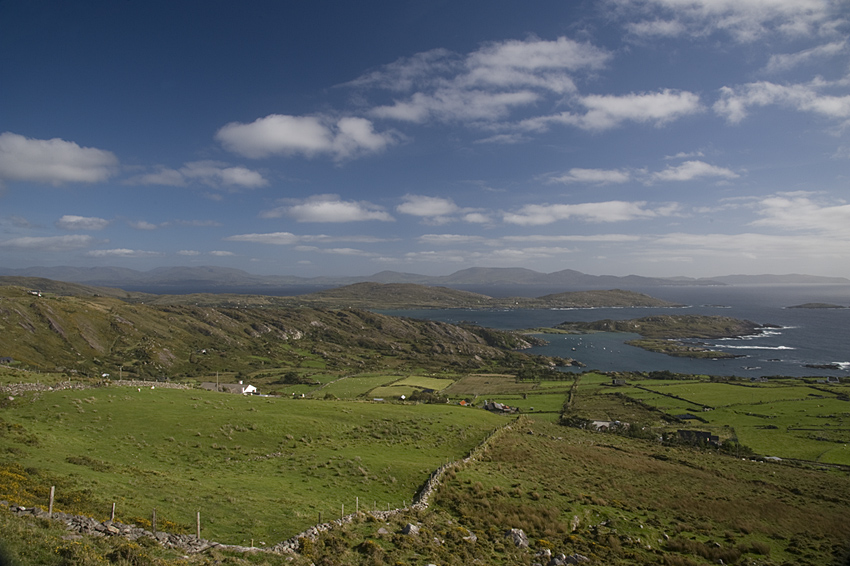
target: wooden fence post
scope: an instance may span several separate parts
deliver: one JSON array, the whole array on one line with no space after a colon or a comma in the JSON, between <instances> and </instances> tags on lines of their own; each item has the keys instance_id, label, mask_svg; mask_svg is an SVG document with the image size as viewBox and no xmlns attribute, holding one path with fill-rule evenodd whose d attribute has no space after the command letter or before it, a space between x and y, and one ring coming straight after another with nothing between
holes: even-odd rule
<instances>
[{"instance_id":1,"label":"wooden fence post","mask_svg":"<svg viewBox=\"0 0 850 566\"><path fill-rule=\"evenodd\" d=\"M342 504L341 507L341 519L344 518L345 515L344 510L344 504Z\"/></svg>"},{"instance_id":2,"label":"wooden fence post","mask_svg":"<svg viewBox=\"0 0 850 566\"><path fill-rule=\"evenodd\" d=\"M201 526L200 511L197 511L196 516L196 538L200 539L201 537L200 532L201 534Z\"/></svg>"},{"instance_id":3,"label":"wooden fence post","mask_svg":"<svg viewBox=\"0 0 850 566\"><path fill-rule=\"evenodd\" d=\"M356 497L356 504L355 513L358 514L359 514L359 497Z\"/></svg>"},{"instance_id":4,"label":"wooden fence post","mask_svg":"<svg viewBox=\"0 0 850 566\"><path fill-rule=\"evenodd\" d=\"M111 508L110 521L114 521L115 517L116 504L117 503L113 502Z\"/></svg>"},{"instance_id":5,"label":"wooden fence post","mask_svg":"<svg viewBox=\"0 0 850 566\"><path fill-rule=\"evenodd\" d=\"M156 517L156 508L153 508L152 515L151 526L152 524L152 531L155 536L157 533L157 529L156 522L157 524Z\"/></svg>"},{"instance_id":6,"label":"wooden fence post","mask_svg":"<svg viewBox=\"0 0 850 566\"><path fill-rule=\"evenodd\" d=\"M48 514L50 518L52 518L54 502L55 490L55 486L51 486L50 490L49 501L49 505Z\"/></svg>"}]
</instances>

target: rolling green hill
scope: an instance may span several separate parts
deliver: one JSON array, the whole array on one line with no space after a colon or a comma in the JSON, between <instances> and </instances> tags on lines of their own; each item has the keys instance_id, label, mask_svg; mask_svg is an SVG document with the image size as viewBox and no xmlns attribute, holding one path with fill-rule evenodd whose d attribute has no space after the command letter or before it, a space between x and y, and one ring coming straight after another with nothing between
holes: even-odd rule
<instances>
[{"instance_id":1,"label":"rolling green hill","mask_svg":"<svg viewBox=\"0 0 850 566\"><path fill-rule=\"evenodd\" d=\"M532 339L515 334L470 326L462 327L435 322L401 319L355 309L334 310L305 307L219 307L133 303L102 296L33 295L27 287L0 286L0 357L11 357L19 366L42 371L75 372L90 376L106 374L152 378L208 376L217 372L251 373L277 368L315 368L341 372L406 366L473 368L517 364L517 360L530 359L512 350L529 347Z\"/></svg>"}]
</instances>

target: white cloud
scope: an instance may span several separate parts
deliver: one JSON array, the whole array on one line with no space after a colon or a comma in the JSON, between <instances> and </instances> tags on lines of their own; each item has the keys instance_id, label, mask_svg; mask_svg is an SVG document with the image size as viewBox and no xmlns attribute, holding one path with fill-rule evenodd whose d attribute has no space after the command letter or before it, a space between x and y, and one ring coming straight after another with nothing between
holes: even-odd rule
<instances>
[{"instance_id":1,"label":"white cloud","mask_svg":"<svg viewBox=\"0 0 850 566\"><path fill-rule=\"evenodd\" d=\"M422 123L432 119L440 121L493 121L506 117L512 108L529 105L539 100L539 95L529 90L524 90L513 92L491 92L483 90L470 90L454 87L439 89L432 94L415 93L408 101L397 101L392 105L380 106L373 109L370 113L375 117L417 123Z\"/></svg>"},{"instance_id":2,"label":"white cloud","mask_svg":"<svg viewBox=\"0 0 850 566\"><path fill-rule=\"evenodd\" d=\"M92 257L113 257L132 258L151 257L162 256L160 252L137 250L122 248L115 248L117 249L97 250L93 250L86 253L87 256Z\"/></svg>"},{"instance_id":3,"label":"white cloud","mask_svg":"<svg viewBox=\"0 0 850 566\"><path fill-rule=\"evenodd\" d=\"M232 241L258 243L274 245L291 245L300 241L300 237L288 232L277 232L273 233L259 233L235 235L224 238L227 241Z\"/></svg>"},{"instance_id":4,"label":"white cloud","mask_svg":"<svg viewBox=\"0 0 850 566\"><path fill-rule=\"evenodd\" d=\"M544 131L554 124L569 125L592 131L603 131L617 127L625 122L650 123L658 127L680 118L701 112L703 108L698 95L690 92L666 89L653 93L633 93L621 96L611 95L590 95L576 98L576 103L586 108L585 114L577 114L570 112L563 112L558 114L527 119L519 123L519 128L528 131Z\"/></svg>"},{"instance_id":5,"label":"white cloud","mask_svg":"<svg viewBox=\"0 0 850 566\"><path fill-rule=\"evenodd\" d=\"M82 147L75 143L57 138L46 140L33 139L9 132L0 133L0 184L4 181L26 181L47 183L57 186L67 182L83 182L90 183L106 181L114 172L119 160L111 152L94 148Z\"/></svg>"},{"instance_id":6,"label":"white cloud","mask_svg":"<svg viewBox=\"0 0 850 566\"><path fill-rule=\"evenodd\" d=\"M626 29L632 34L643 37L676 37L682 35L688 29L683 23L675 20L668 20L657 19L653 20L647 20L636 22L630 22L626 24Z\"/></svg>"},{"instance_id":7,"label":"white cloud","mask_svg":"<svg viewBox=\"0 0 850 566\"><path fill-rule=\"evenodd\" d=\"M532 87L550 90L557 93L573 92L576 86L565 71L576 71L584 68L593 69L602 68L611 57L610 53L587 43L580 43L562 36L554 41L532 39L525 41L513 40L491 43L470 54L465 62L469 73L457 77L458 83L466 85L487 85L499 87Z\"/></svg>"},{"instance_id":8,"label":"white cloud","mask_svg":"<svg viewBox=\"0 0 850 566\"><path fill-rule=\"evenodd\" d=\"M597 235L537 235L515 236L507 236L501 239L508 242L590 242L613 243L632 242L639 241L643 238L637 235L623 234L599 234Z\"/></svg>"},{"instance_id":9,"label":"white cloud","mask_svg":"<svg viewBox=\"0 0 850 566\"><path fill-rule=\"evenodd\" d=\"M668 166L665 170L654 173L650 176L650 181L688 181L696 178L711 177L718 177L728 179L737 178L739 175L729 169L711 165L702 161L687 161L677 166Z\"/></svg>"},{"instance_id":10,"label":"white cloud","mask_svg":"<svg viewBox=\"0 0 850 566\"><path fill-rule=\"evenodd\" d=\"M373 117L417 123L422 123L430 120L491 123L506 117L516 108L529 106L552 94L563 95L577 90L571 73L602 68L611 57L611 53L590 44L561 37L553 41L530 38L524 41L512 40L490 43L463 57L443 50L429 52L398 61L351 82L349 86L380 88L397 92L413 92L408 96L373 108L370 113ZM487 142L516 143L518 137L489 137Z\"/></svg>"},{"instance_id":11,"label":"white cloud","mask_svg":"<svg viewBox=\"0 0 850 566\"><path fill-rule=\"evenodd\" d=\"M265 212L261 216L265 218L276 218L284 216L288 216L299 222L322 222L333 223L376 220L381 221L394 221L394 218L380 207L364 201L342 201L338 195L326 194L324 195L316 195L298 203L281 207Z\"/></svg>"},{"instance_id":12,"label":"white cloud","mask_svg":"<svg viewBox=\"0 0 850 566\"><path fill-rule=\"evenodd\" d=\"M816 59L833 57L846 51L847 45L847 41L843 40L820 45L812 48L794 53L786 54L775 54L771 56L765 70L770 73L782 72L808 63Z\"/></svg>"},{"instance_id":13,"label":"white cloud","mask_svg":"<svg viewBox=\"0 0 850 566\"><path fill-rule=\"evenodd\" d=\"M630 172L619 170L573 168L563 175L550 177L549 181L568 184L575 183L603 184L618 183L624 183L629 181L631 177Z\"/></svg>"},{"instance_id":14,"label":"white cloud","mask_svg":"<svg viewBox=\"0 0 850 566\"><path fill-rule=\"evenodd\" d=\"M544 225L563 220L574 219L590 222L616 222L657 217L660 213L645 208L646 202L609 201L605 202L573 204L539 205L526 205L517 212L513 213L504 213L503 218L506 223L521 225Z\"/></svg>"},{"instance_id":15,"label":"white cloud","mask_svg":"<svg viewBox=\"0 0 850 566\"><path fill-rule=\"evenodd\" d=\"M76 230L101 230L107 227L112 222L105 219L94 217L85 217L73 215L64 215L55 223L58 228L71 231Z\"/></svg>"},{"instance_id":16,"label":"white cloud","mask_svg":"<svg viewBox=\"0 0 850 566\"><path fill-rule=\"evenodd\" d=\"M720 98L714 105L714 111L732 123L739 123L745 118L750 107L776 105L790 107L799 111L816 113L829 119L844 120L850 119L850 95L838 96L822 94L819 91L835 85L820 79L816 79L806 84L781 85L765 81L750 83L735 88L725 87L720 88Z\"/></svg>"},{"instance_id":17,"label":"white cloud","mask_svg":"<svg viewBox=\"0 0 850 566\"><path fill-rule=\"evenodd\" d=\"M360 88L377 88L402 92L413 90L423 83L431 83L434 76L450 72L456 72L462 64L456 55L445 49L436 49L419 53L407 58L402 58L345 84L345 86Z\"/></svg>"},{"instance_id":18,"label":"white cloud","mask_svg":"<svg viewBox=\"0 0 850 566\"><path fill-rule=\"evenodd\" d=\"M726 32L739 42L753 42L770 33L777 33L789 36L807 36L829 31L840 16L842 0L613 0L612 4L623 8L622 13L628 20L626 27L633 34L640 36L676 35L705 36L718 31ZM635 21L635 14L646 16L644 21Z\"/></svg>"},{"instance_id":19,"label":"white cloud","mask_svg":"<svg viewBox=\"0 0 850 566\"><path fill-rule=\"evenodd\" d=\"M479 212L470 212L462 216L463 221L475 224L488 224L492 222L492 218L487 214Z\"/></svg>"},{"instance_id":20,"label":"white cloud","mask_svg":"<svg viewBox=\"0 0 850 566\"><path fill-rule=\"evenodd\" d=\"M765 226L778 228L784 231L794 230L826 235L843 240L850 254L850 204L827 204L817 202L806 196L794 194L782 194L765 198L758 203L758 214L762 217L750 223L754 226Z\"/></svg>"},{"instance_id":21,"label":"white cloud","mask_svg":"<svg viewBox=\"0 0 850 566\"><path fill-rule=\"evenodd\" d=\"M411 195L409 194L404 196L404 202L395 209L400 213L423 217L427 217L444 216L456 212L458 209L457 205L450 199L418 195Z\"/></svg>"},{"instance_id":22,"label":"white cloud","mask_svg":"<svg viewBox=\"0 0 850 566\"><path fill-rule=\"evenodd\" d=\"M666 156L663 158L667 160L678 159L688 159L696 157L704 157L704 153L701 151L695 151L691 152L680 152L675 155Z\"/></svg>"},{"instance_id":23,"label":"white cloud","mask_svg":"<svg viewBox=\"0 0 850 566\"><path fill-rule=\"evenodd\" d=\"M214 250L215 251L210 251L209 254L218 257L228 257L236 255L232 252L228 251Z\"/></svg>"},{"instance_id":24,"label":"white cloud","mask_svg":"<svg viewBox=\"0 0 850 566\"><path fill-rule=\"evenodd\" d=\"M4 241L0 241L0 248L15 250L36 251L68 251L88 247L95 243L95 239L87 235L68 235L66 236L44 237L20 237Z\"/></svg>"},{"instance_id":25,"label":"white cloud","mask_svg":"<svg viewBox=\"0 0 850 566\"><path fill-rule=\"evenodd\" d=\"M177 252L177 255L192 257L194 256L198 256L202 253L196 250L181 250Z\"/></svg>"},{"instance_id":26,"label":"white cloud","mask_svg":"<svg viewBox=\"0 0 850 566\"><path fill-rule=\"evenodd\" d=\"M275 232L273 233L258 233L234 235L224 238L225 241L233 241L255 243L274 245L293 245L302 242L324 243L337 242L370 243L378 243L392 241L392 239L382 238L371 236L350 235L338 236L332 236L323 234L313 235L298 235L288 232Z\"/></svg>"},{"instance_id":27,"label":"white cloud","mask_svg":"<svg viewBox=\"0 0 850 566\"><path fill-rule=\"evenodd\" d=\"M229 166L223 163L215 161L199 161L186 164L180 171L187 179L195 179L212 186L236 186L246 188L255 188L268 185L268 181L257 172L243 167L235 166Z\"/></svg>"},{"instance_id":28,"label":"white cloud","mask_svg":"<svg viewBox=\"0 0 850 566\"><path fill-rule=\"evenodd\" d=\"M752 265L753 260L766 261L783 260L783 265L800 267L804 262L820 259L822 269L824 259L841 260L847 257L848 249L847 241L821 236L779 235L756 233L722 234L713 233L705 234L671 233L659 237L651 244L646 244L637 253L663 257L667 257L685 252L691 255L720 260L726 265L738 259L745 259L747 265Z\"/></svg>"},{"instance_id":29,"label":"white cloud","mask_svg":"<svg viewBox=\"0 0 850 566\"><path fill-rule=\"evenodd\" d=\"M133 221L128 224L133 228L139 230L143 230L148 231L155 230L160 227L155 224L145 221Z\"/></svg>"},{"instance_id":30,"label":"white cloud","mask_svg":"<svg viewBox=\"0 0 850 566\"><path fill-rule=\"evenodd\" d=\"M348 159L371 153L377 153L398 142L398 136L393 132L375 133L372 122L364 118L346 117L335 120L321 116L297 116L272 114L248 124L233 122L222 127L215 136L225 149L250 158L261 158L273 155L303 155L309 157L327 153L338 160Z\"/></svg>"},{"instance_id":31,"label":"white cloud","mask_svg":"<svg viewBox=\"0 0 850 566\"><path fill-rule=\"evenodd\" d=\"M160 166L155 172L139 175L127 179L124 183L130 185L149 185L186 186L193 180L212 187L237 188L256 188L268 185L268 181L258 172L239 166L231 166L225 163L216 161L198 161L187 163L178 170L168 168Z\"/></svg>"},{"instance_id":32,"label":"white cloud","mask_svg":"<svg viewBox=\"0 0 850 566\"><path fill-rule=\"evenodd\" d=\"M520 133L513 133L509 134L498 134L474 141L475 144L500 144L509 145L528 142L530 138Z\"/></svg>"},{"instance_id":33,"label":"white cloud","mask_svg":"<svg viewBox=\"0 0 850 566\"><path fill-rule=\"evenodd\" d=\"M418 238L419 243L431 245L453 245L479 243L483 243L487 241L486 239L480 236L453 234L424 234Z\"/></svg>"},{"instance_id":34,"label":"white cloud","mask_svg":"<svg viewBox=\"0 0 850 566\"><path fill-rule=\"evenodd\" d=\"M185 177L181 172L177 170L159 166L155 172L138 175L125 180L123 184L132 185L154 185L175 186L179 187L186 186L187 182Z\"/></svg>"}]
</instances>

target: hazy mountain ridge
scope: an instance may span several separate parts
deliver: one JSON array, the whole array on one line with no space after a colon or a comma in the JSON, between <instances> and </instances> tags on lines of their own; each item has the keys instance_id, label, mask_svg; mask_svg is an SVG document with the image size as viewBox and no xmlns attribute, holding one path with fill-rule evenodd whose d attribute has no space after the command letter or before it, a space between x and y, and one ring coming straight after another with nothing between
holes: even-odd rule
<instances>
[{"instance_id":1,"label":"hazy mountain ridge","mask_svg":"<svg viewBox=\"0 0 850 566\"><path fill-rule=\"evenodd\" d=\"M544 273L522 268L490 268L476 267L464 269L445 276L431 276L391 271L382 271L369 276L331 277L303 277L288 275L256 275L238 269L210 266L188 267L162 267L146 271L115 267L99 267L83 268L67 267L35 267L20 269L0 269L0 275L40 277L94 286L115 287L183 287L202 286L209 289L219 288L251 287L255 288L297 286L335 287L365 282L390 283L410 283L433 286L462 287L512 286L582 288L613 288L696 285L779 284L850 284L850 279L839 277L825 277L795 274L777 275L732 275L707 278L626 276L592 275L569 269L548 273Z\"/></svg>"}]
</instances>

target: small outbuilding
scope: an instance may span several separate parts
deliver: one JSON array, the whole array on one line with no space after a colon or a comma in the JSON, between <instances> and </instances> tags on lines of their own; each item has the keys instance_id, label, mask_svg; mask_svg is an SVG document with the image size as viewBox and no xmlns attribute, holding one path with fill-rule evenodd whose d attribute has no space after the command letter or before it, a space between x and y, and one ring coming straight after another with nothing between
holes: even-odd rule
<instances>
[{"instance_id":1,"label":"small outbuilding","mask_svg":"<svg viewBox=\"0 0 850 566\"><path fill-rule=\"evenodd\" d=\"M211 382L205 382L201 383L200 387L207 390L212 391L226 392L226 393L246 395L258 395L259 393L256 387L252 385L245 385L241 380L239 383L233 384L219 384Z\"/></svg>"}]
</instances>

